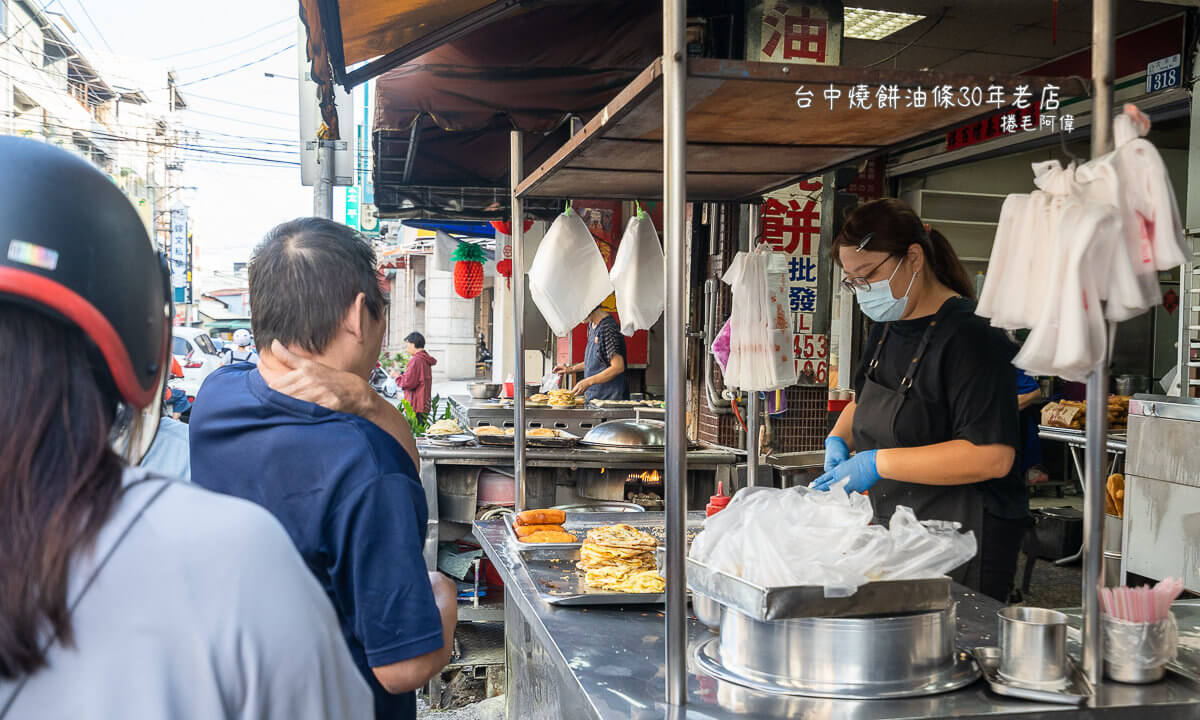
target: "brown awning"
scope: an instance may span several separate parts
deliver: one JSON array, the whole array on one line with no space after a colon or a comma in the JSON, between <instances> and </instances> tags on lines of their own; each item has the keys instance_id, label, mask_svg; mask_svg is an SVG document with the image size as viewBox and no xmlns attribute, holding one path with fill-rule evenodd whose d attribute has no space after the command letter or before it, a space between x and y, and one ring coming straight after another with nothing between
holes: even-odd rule
<instances>
[{"instance_id":1,"label":"brown awning","mask_svg":"<svg viewBox=\"0 0 1200 720\"><path fill-rule=\"evenodd\" d=\"M327 46L334 79L348 89L417 57L445 43L488 24L520 6L520 0L300 0L303 15L319 10L321 42ZM352 71L348 67L369 60L367 64Z\"/></svg>"},{"instance_id":2,"label":"brown awning","mask_svg":"<svg viewBox=\"0 0 1200 720\"><path fill-rule=\"evenodd\" d=\"M525 131L526 167L537 167L568 139L568 117L590 118L658 56L661 45L660 4L602 0L550 5L511 14L492 25L443 46L377 79L374 130L376 202L382 217L432 216L489 219L505 217L508 205L509 133L513 128Z\"/></svg>"},{"instance_id":3,"label":"brown awning","mask_svg":"<svg viewBox=\"0 0 1200 720\"><path fill-rule=\"evenodd\" d=\"M989 85L1003 85L1010 100L1015 87L1028 85L1036 102L1045 83L1057 84L1065 97L1085 93L1079 80L994 75L980 76L926 72L894 71L691 58L687 67L687 195L694 200L736 200L756 198L767 192L879 152L896 145L997 111L993 106L943 107L905 107L905 89L951 86L957 99L959 88L981 88L985 102ZM547 161L527 175L517 191L523 197L659 198L662 193L662 59L655 61ZM874 109L876 89L893 85L899 87L900 101L895 109ZM869 87L872 110L848 109L848 91L859 84ZM796 94L802 87L813 92L811 107L800 110ZM831 87L841 93L831 111L823 93Z\"/></svg>"}]
</instances>

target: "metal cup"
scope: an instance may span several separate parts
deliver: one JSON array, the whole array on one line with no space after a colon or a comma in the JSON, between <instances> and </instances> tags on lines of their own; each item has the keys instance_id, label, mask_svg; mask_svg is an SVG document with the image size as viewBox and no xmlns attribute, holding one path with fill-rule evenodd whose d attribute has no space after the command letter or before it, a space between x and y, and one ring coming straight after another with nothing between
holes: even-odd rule
<instances>
[{"instance_id":1,"label":"metal cup","mask_svg":"<svg viewBox=\"0 0 1200 720\"><path fill-rule=\"evenodd\" d=\"M1041 684L1061 682L1066 679L1066 650L1067 618L1062 612L1030 607L1007 607L999 611L1000 672L1005 678L1020 682Z\"/></svg>"}]
</instances>

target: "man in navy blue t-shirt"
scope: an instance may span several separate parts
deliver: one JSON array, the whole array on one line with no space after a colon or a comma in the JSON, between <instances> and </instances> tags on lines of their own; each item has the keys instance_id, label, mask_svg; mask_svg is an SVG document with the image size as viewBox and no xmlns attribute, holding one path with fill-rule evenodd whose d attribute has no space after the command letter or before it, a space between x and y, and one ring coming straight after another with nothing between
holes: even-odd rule
<instances>
[{"instance_id":1,"label":"man in navy blue t-shirt","mask_svg":"<svg viewBox=\"0 0 1200 720\"><path fill-rule=\"evenodd\" d=\"M209 489L248 499L266 508L280 521L334 604L351 653L375 695L376 717L384 720L415 719L415 690L441 670L449 660L457 611L456 586L442 575L427 573L422 556L428 512L416 465L416 447L404 418L365 382L379 355L385 324L385 302L376 280L374 251L345 225L308 217L275 227L256 250L248 271L254 333L264 351L259 366L241 364L218 369L205 381L193 407L190 428L192 480Z\"/></svg>"}]
</instances>

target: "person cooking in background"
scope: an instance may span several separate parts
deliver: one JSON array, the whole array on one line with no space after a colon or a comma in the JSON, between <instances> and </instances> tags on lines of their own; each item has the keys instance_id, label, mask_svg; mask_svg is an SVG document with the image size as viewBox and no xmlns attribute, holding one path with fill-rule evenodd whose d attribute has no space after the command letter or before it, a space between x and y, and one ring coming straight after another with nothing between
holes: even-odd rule
<instances>
[{"instance_id":1,"label":"person cooking in background","mask_svg":"<svg viewBox=\"0 0 1200 720\"><path fill-rule=\"evenodd\" d=\"M617 322L601 304L587 316L588 328L587 343L584 362L571 365L558 365L553 372L560 374L583 372L584 376L572 389L573 395L583 393L588 400L629 400L628 382L625 375L626 365L626 344Z\"/></svg>"},{"instance_id":2,"label":"person cooking in background","mask_svg":"<svg viewBox=\"0 0 1200 720\"><path fill-rule=\"evenodd\" d=\"M415 412L422 417L430 412L432 389L432 368L438 361L425 351L425 338L421 333L413 331L405 338L406 348L410 358L405 370L397 379L397 383L404 393L404 397L412 406Z\"/></svg>"},{"instance_id":3,"label":"person cooking in background","mask_svg":"<svg viewBox=\"0 0 1200 720\"><path fill-rule=\"evenodd\" d=\"M951 574L956 581L1005 602L1012 588L1017 556L1028 518L1028 499L1015 459L1019 438L1016 379L1011 362L1017 349L1002 332L974 313L973 287L946 237L927 228L907 205L895 199L881 199L855 209L832 246L834 258L846 273L842 285L853 290L863 312L874 321L854 383L855 401L845 408L826 442L825 473L812 483L814 489L826 489L848 477L847 491L869 492L877 520L887 521L898 505L909 506L921 520L953 520L974 533L979 549L972 561Z\"/></svg>"}]
</instances>

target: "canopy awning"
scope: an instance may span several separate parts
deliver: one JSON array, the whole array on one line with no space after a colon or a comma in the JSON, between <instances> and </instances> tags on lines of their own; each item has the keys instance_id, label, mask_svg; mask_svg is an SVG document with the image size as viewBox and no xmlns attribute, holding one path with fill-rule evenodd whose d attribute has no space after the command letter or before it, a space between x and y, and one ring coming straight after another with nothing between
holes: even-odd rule
<instances>
[{"instance_id":1,"label":"canopy awning","mask_svg":"<svg viewBox=\"0 0 1200 720\"><path fill-rule=\"evenodd\" d=\"M1015 76L949 74L691 58L686 82L687 188L690 200L745 200L878 153L892 146L998 112L986 103L990 85L1004 86L1009 103L1017 86L1027 86L1036 105L1046 84L1058 85L1063 96L1086 94L1080 80ZM660 198L662 193L662 58L650 65L563 146L518 185L520 197ZM981 88L984 105L934 107L930 94L925 107L906 106L907 92L950 86L958 102L960 88ZM875 108L876 90L896 85L900 97L896 108ZM849 92L860 85L869 88L869 109L849 109ZM803 110L798 105L799 92L812 92L811 105ZM825 92L839 93L831 111Z\"/></svg>"},{"instance_id":2,"label":"canopy awning","mask_svg":"<svg viewBox=\"0 0 1200 720\"><path fill-rule=\"evenodd\" d=\"M487 24L520 6L520 0L300 0L303 7L315 5L320 17L320 31L327 49L335 80L348 89L422 55L445 43ZM372 61L352 70L348 68L365 61Z\"/></svg>"},{"instance_id":3,"label":"canopy awning","mask_svg":"<svg viewBox=\"0 0 1200 720\"><path fill-rule=\"evenodd\" d=\"M558 3L516 12L490 26L449 43L380 77L377 82L374 139L375 199L381 217L421 217L467 219L507 219L510 130L517 129L527 133L525 167L540 165L569 138L569 118L591 118L661 53L660 4L594 0L590 2ZM534 214L555 214L553 204L528 203L526 210Z\"/></svg>"}]
</instances>

